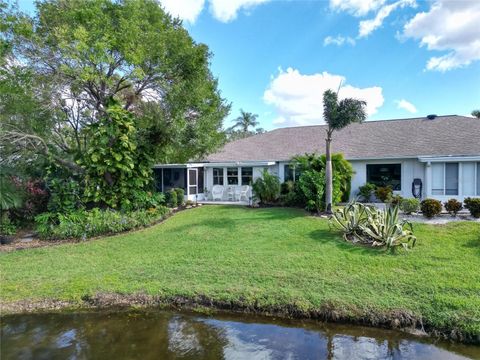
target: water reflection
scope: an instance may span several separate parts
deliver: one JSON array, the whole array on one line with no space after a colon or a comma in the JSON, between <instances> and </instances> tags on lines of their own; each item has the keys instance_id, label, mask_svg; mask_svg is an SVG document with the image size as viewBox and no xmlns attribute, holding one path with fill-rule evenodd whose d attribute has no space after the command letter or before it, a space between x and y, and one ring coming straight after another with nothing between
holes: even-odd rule
<instances>
[{"instance_id":1,"label":"water reflection","mask_svg":"<svg viewBox=\"0 0 480 360\"><path fill-rule=\"evenodd\" d=\"M31 315L11 316L2 318L1 331L1 359L436 359L455 359L480 358L480 349L472 346L444 343L433 344L424 339L419 339L395 332L368 328L318 324L311 322L290 322L252 318L226 317L222 316L213 318L188 314L165 312L143 313L107 313Z\"/></svg>"}]
</instances>

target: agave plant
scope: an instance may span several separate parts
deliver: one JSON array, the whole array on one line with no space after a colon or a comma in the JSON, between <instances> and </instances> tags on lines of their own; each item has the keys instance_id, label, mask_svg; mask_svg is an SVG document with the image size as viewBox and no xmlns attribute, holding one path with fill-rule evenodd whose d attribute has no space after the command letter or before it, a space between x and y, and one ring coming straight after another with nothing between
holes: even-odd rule
<instances>
[{"instance_id":1,"label":"agave plant","mask_svg":"<svg viewBox=\"0 0 480 360\"><path fill-rule=\"evenodd\" d=\"M363 241L362 231L363 227L367 221L370 212L369 207L354 201L348 204L344 207L333 212L333 213L330 219L330 225L340 230L345 234L343 236L346 241L352 240L352 238L357 241Z\"/></svg>"},{"instance_id":2,"label":"agave plant","mask_svg":"<svg viewBox=\"0 0 480 360\"><path fill-rule=\"evenodd\" d=\"M373 241L372 246L385 246L388 248L393 248L398 246L402 246L408 251L409 246L414 247L416 242L416 238L413 233L412 223L406 220L400 221L398 214L399 210L398 205L384 210L374 209L367 209L368 215L368 220L360 225L362 233L366 236L370 237Z\"/></svg>"}]
</instances>

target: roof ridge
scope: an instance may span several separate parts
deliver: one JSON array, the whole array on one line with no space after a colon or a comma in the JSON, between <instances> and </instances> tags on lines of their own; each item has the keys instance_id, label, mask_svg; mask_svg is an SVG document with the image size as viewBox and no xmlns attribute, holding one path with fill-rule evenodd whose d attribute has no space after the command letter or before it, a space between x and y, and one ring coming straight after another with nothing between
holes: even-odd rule
<instances>
[{"instance_id":1,"label":"roof ridge","mask_svg":"<svg viewBox=\"0 0 480 360\"><path fill-rule=\"evenodd\" d=\"M402 121L423 120L428 120L426 115L425 117L413 117L409 118L391 119L371 120L367 120L362 123L365 123L389 122L394 121ZM266 132L272 132L277 130L288 129L296 128L317 127L322 127L327 125L325 124L314 124L312 125L307 125L289 126L276 128ZM471 117L456 114L453 114L449 115L436 115L436 118L453 117L462 117L469 118Z\"/></svg>"}]
</instances>

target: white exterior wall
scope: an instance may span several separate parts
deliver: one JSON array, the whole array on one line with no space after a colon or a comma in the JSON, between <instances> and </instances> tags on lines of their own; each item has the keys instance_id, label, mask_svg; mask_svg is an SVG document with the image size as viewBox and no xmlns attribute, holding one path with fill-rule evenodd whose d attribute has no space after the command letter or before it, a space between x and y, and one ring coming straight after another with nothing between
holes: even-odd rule
<instances>
[{"instance_id":1,"label":"white exterior wall","mask_svg":"<svg viewBox=\"0 0 480 360\"><path fill-rule=\"evenodd\" d=\"M425 164L415 159L391 159L387 160L354 160L350 161L354 169L355 173L352 179L350 199L354 199L358 194L358 188L367 182L367 175L366 170L367 164L401 164L401 191L394 191L394 194L397 194L407 198L413 197L411 189L413 179L417 178L421 179L423 185L422 196L424 198L426 193L425 168Z\"/></svg>"},{"instance_id":2,"label":"white exterior wall","mask_svg":"<svg viewBox=\"0 0 480 360\"><path fill-rule=\"evenodd\" d=\"M472 157L472 158L461 160L451 159L447 162L459 162L458 191L458 195L432 195L432 176L431 163L446 163L440 159L434 159L426 161L424 158L416 159L408 159L350 160L355 173L352 179L350 199L356 198L358 194L358 188L367 182L367 176L366 172L367 164L401 164L401 190L393 192L407 198L413 197L412 190L412 183L414 179L419 178L422 182L422 198L434 198L443 202L451 198L456 198L462 202L465 197L472 196L480 196L480 193L471 193L472 191L476 192L477 182L478 184L477 166L480 166L480 157ZM262 165L252 166L246 165L238 166L238 183L241 184L241 167L253 167L253 181L261 177L264 169L268 169L270 173L278 176L281 182L285 182L284 166L290 163L286 161L274 162L276 163L271 162L267 165ZM205 166L204 179L204 185L210 192L213 186L213 167L209 166ZM224 186L227 187L227 168L236 166L228 166L224 163L217 166L224 169ZM198 200L203 200L204 194L200 193L203 189L199 189ZM194 194L187 199L194 200L195 196ZM249 197L253 194L250 188ZM225 191L224 200L226 200L227 195Z\"/></svg>"}]
</instances>

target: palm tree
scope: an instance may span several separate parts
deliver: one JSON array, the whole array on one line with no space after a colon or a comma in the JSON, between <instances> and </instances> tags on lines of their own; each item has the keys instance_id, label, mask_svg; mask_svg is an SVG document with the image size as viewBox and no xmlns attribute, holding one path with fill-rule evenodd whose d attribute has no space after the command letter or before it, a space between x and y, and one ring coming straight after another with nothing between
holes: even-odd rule
<instances>
[{"instance_id":1,"label":"palm tree","mask_svg":"<svg viewBox=\"0 0 480 360\"><path fill-rule=\"evenodd\" d=\"M243 111L245 110L240 109L241 114L238 118L234 119L235 123L230 129L231 130L240 129L241 132L245 134L249 133L249 128L251 127L255 127L260 124L257 120L258 116L259 115L248 112Z\"/></svg>"},{"instance_id":2,"label":"palm tree","mask_svg":"<svg viewBox=\"0 0 480 360\"><path fill-rule=\"evenodd\" d=\"M332 135L335 130L340 130L352 123L362 123L366 118L366 102L352 98L348 98L338 101L338 94L331 90L326 90L323 95L324 118L328 126L327 130L326 147L326 212L330 214L332 211L332 168L331 149Z\"/></svg>"},{"instance_id":3,"label":"palm tree","mask_svg":"<svg viewBox=\"0 0 480 360\"><path fill-rule=\"evenodd\" d=\"M471 115L479 119L480 119L480 110L473 110L471 113Z\"/></svg>"}]
</instances>

